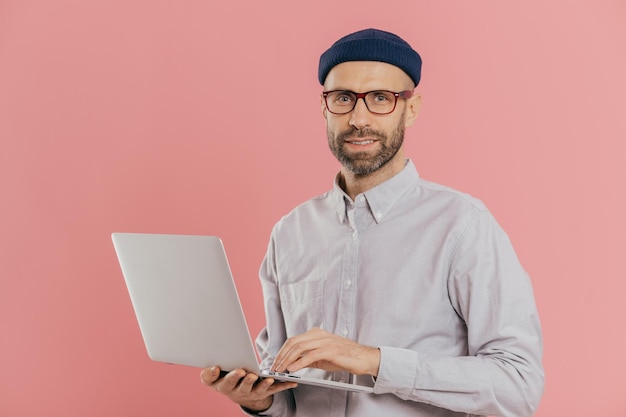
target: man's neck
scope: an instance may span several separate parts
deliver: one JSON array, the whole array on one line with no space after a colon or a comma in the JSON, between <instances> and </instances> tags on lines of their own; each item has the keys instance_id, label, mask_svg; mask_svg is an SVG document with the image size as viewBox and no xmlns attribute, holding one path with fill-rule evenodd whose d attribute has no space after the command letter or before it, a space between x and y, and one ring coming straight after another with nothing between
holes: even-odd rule
<instances>
[{"instance_id":1,"label":"man's neck","mask_svg":"<svg viewBox=\"0 0 626 417\"><path fill-rule=\"evenodd\" d=\"M401 158L395 158L373 173L366 175L358 175L343 167L340 172L339 185L354 202L356 196L371 189L393 177L401 171L405 165L405 161L403 157Z\"/></svg>"}]
</instances>

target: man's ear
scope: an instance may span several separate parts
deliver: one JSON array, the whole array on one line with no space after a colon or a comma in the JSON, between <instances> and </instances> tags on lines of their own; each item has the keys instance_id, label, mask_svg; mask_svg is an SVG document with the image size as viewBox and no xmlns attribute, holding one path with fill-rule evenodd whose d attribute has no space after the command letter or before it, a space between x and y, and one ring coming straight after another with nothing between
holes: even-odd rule
<instances>
[{"instance_id":1,"label":"man's ear","mask_svg":"<svg viewBox=\"0 0 626 417\"><path fill-rule=\"evenodd\" d=\"M414 94L411 98L407 99L407 105L405 113L405 127L409 127L412 126L417 118L421 104L421 100L422 98L420 94Z\"/></svg>"}]
</instances>

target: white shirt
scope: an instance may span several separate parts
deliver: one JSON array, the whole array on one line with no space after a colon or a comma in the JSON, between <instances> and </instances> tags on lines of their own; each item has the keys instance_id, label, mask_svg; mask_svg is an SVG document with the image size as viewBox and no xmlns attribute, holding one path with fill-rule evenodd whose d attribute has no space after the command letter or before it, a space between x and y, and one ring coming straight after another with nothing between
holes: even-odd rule
<instances>
[{"instance_id":1,"label":"white shirt","mask_svg":"<svg viewBox=\"0 0 626 417\"><path fill-rule=\"evenodd\" d=\"M543 392L542 343L539 321L530 280L520 264L507 236L481 202L461 193L421 179L410 159L401 173L351 200L336 183L332 190L297 207L275 225L260 275L265 302L267 323L256 342L264 367L268 367L287 338L317 327L381 350L381 363L375 384L371 377L356 377L343 372L330 373L311 369L312 374L336 380L350 380L374 386L374 394L362 394L302 385L293 390L275 395L273 405L261 415L279 416L380 417L416 417L485 415L519 417L532 415Z\"/></svg>"}]
</instances>

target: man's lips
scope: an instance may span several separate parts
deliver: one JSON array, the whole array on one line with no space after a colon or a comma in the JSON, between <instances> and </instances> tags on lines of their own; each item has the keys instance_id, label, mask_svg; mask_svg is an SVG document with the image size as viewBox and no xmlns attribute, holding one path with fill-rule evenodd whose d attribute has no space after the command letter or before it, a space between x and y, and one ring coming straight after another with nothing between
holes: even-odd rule
<instances>
[{"instance_id":1,"label":"man's lips","mask_svg":"<svg viewBox=\"0 0 626 417\"><path fill-rule=\"evenodd\" d=\"M360 150L363 151L368 150L377 146L377 143L385 140L384 135L372 130L362 130L360 131L348 131L339 135L338 139L345 147L350 148L354 151Z\"/></svg>"},{"instance_id":2,"label":"man's lips","mask_svg":"<svg viewBox=\"0 0 626 417\"><path fill-rule=\"evenodd\" d=\"M347 143L353 145L357 145L362 146L371 144L377 141L376 139L362 138L354 138L352 139L348 139L344 141Z\"/></svg>"}]
</instances>

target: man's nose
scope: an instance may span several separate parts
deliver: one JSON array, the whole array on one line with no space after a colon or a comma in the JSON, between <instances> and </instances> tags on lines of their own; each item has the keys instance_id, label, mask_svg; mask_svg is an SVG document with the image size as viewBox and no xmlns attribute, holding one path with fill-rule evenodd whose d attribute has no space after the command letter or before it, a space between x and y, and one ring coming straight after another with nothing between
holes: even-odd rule
<instances>
[{"instance_id":1,"label":"man's nose","mask_svg":"<svg viewBox=\"0 0 626 417\"><path fill-rule=\"evenodd\" d=\"M363 98L359 98L361 99L357 99L355 106L351 113L350 121L350 125L357 129L361 129L368 126L370 122L371 114L367 108L366 104Z\"/></svg>"}]
</instances>

